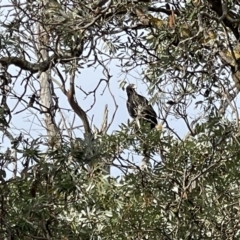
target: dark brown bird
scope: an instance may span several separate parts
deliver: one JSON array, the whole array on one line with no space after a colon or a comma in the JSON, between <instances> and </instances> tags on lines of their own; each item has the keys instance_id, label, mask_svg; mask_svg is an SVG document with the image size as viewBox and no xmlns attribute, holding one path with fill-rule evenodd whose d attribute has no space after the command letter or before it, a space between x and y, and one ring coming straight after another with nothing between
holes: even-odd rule
<instances>
[{"instance_id":1,"label":"dark brown bird","mask_svg":"<svg viewBox=\"0 0 240 240\"><path fill-rule=\"evenodd\" d=\"M135 91L136 87L134 84L129 84L126 89L126 91L128 96L127 103L127 107L129 114L133 119L140 120L144 120L144 121L149 123L150 124L150 128L153 129L157 124L157 115L153 108L148 102L148 100L144 97L140 95Z\"/></svg>"}]
</instances>

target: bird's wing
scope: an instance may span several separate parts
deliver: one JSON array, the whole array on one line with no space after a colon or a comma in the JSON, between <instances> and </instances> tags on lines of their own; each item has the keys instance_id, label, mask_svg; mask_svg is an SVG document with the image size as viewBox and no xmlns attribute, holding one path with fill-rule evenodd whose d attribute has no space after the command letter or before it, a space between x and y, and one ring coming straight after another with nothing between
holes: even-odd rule
<instances>
[{"instance_id":1,"label":"bird's wing","mask_svg":"<svg viewBox=\"0 0 240 240\"><path fill-rule=\"evenodd\" d=\"M145 113L146 114L150 115L152 117L156 117L157 119L157 115L152 106L151 106L146 98L138 94L138 101L136 101L142 104L140 105L143 105Z\"/></svg>"},{"instance_id":2,"label":"bird's wing","mask_svg":"<svg viewBox=\"0 0 240 240\"><path fill-rule=\"evenodd\" d=\"M153 117L157 118L157 115L155 111L151 105L148 105L147 109L146 109L149 114Z\"/></svg>"},{"instance_id":3,"label":"bird's wing","mask_svg":"<svg viewBox=\"0 0 240 240\"><path fill-rule=\"evenodd\" d=\"M133 102L129 100L127 102L127 107L129 114L132 118L136 118L137 116L135 107Z\"/></svg>"},{"instance_id":4,"label":"bird's wing","mask_svg":"<svg viewBox=\"0 0 240 240\"><path fill-rule=\"evenodd\" d=\"M139 103L141 103L141 105L148 105L148 101L144 96L137 94L136 95L136 101Z\"/></svg>"}]
</instances>

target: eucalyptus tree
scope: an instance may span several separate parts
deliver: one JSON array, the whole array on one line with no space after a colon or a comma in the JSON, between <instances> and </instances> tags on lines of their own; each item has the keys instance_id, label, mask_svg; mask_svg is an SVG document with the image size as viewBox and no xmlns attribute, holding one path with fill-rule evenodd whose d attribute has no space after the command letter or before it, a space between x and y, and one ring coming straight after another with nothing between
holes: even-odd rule
<instances>
[{"instance_id":1,"label":"eucalyptus tree","mask_svg":"<svg viewBox=\"0 0 240 240\"><path fill-rule=\"evenodd\" d=\"M240 4L236 1L210 0L169 1L129 0L61 0L16 1L10 0L1 3L0 32L1 125L2 143L0 178L1 184L0 233L1 239L239 239L239 130L238 95L240 88L240 35ZM136 132L135 122L125 121L112 130L117 119L115 114L127 107L114 93L134 81L140 86L147 86L150 103L156 110L160 127L151 131L145 126ZM102 105L103 114L94 122L94 106L101 103L99 95L110 95L114 110ZM102 75L90 80L84 78L83 70L92 71L96 68ZM151 156L147 165L139 164L146 148ZM121 177L109 172L111 166L122 172ZM85 104L89 97L93 98L89 110ZM84 88L89 81L90 91ZM121 75L116 76L116 67Z\"/></svg>"}]
</instances>

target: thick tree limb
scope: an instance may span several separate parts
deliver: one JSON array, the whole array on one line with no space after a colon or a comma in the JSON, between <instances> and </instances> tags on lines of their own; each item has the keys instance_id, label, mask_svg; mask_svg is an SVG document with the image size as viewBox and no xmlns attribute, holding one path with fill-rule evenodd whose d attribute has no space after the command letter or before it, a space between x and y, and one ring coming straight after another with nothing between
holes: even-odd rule
<instances>
[{"instance_id":1,"label":"thick tree limb","mask_svg":"<svg viewBox=\"0 0 240 240\"><path fill-rule=\"evenodd\" d=\"M211 4L211 8L218 16L220 21L222 21L225 25L227 27L230 29L238 42L240 41L240 34L238 30L238 26L227 17L229 15L229 11L227 7L226 3L224 3L220 0L209 0L207 1ZM239 92L240 88L240 62L236 60L236 59L233 52L233 56L229 56L223 51L221 51L217 54L219 54L220 58L230 66L231 66L232 77L235 83L235 85Z\"/></svg>"},{"instance_id":2,"label":"thick tree limb","mask_svg":"<svg viewBox=\"0 0 240 240\"><path fill-rule=\"evenodd\" d=\"M218 20L222 20L225 25L229 28L230 28L237 40L238 41L240 41L240 35L238 30L238 26L232 22L227 18L228 12L227 12L228 10L222 2L221 0L208 0L208 1L211 5L211 9L215 12L216 12L220 19Z\"/></svg>"},{"instance_id":3,"label":"thick tree limb","mask_svg":"<svg viewBox=\"0 0 240 240\"><path fill-rule=\"evenodd\" d=\"M17 57L4 57L0 58L0 63L7 66L14 65L22 69L23 70L30 71L31 73L44 72L49 69L50 65L53 67L56 63L66 63L71 61L81 55L83 50L83 41L79 49L76 49L74 56L69 52L70 53L64 53L64 56L62 56L56 53L49 57L48 59L38 63L32 63L23 58Z\"/></svg>"},{"instance_id":4,"label":"thick tree limb","mask_svg":"<svg viewBox=\"0 0 240 240\"><path fill-rule=\"evenodd\" d=\"M79 105L76 100L75 94L74 79L74 74L71 75L70 84L70 90L66 92L68 99L69 103L76 114L79 116L83 123L84 129L86 134L91 134L92 132L89 123L86 113Z\"/></svg>"},{"instance_id":5,"label":"thick tree limb","mask_svg":"<svg viewBox=\"0 0 240 240\"><path fill-rule=\"evenodd\" d=\"M55 59L56 58L55 53L54 55L49 58L49 59L44 61L40 63L32 63L28 61L23 58L15 57L6 57L0 58L0 63L8 66L10 65L14 65L22 69L23 70L29 71L32 73L36 73L39 71L43 72L47 70L49 68L51 61Z\"/></svg>"}]
</instances>

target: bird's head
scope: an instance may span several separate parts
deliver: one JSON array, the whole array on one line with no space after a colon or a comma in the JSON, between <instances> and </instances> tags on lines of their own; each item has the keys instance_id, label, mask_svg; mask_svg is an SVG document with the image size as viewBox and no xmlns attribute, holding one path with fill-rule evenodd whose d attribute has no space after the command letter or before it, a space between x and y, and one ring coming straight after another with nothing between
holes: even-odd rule
<instances>
[{"instance_id":1,"label":"bird's head","mask_svg":"<svg viewBox=\"0 0 240 240\"><path fill-rule=\"evenodd\" d=\"M127 94L128 96L129 97L134 95L135 92L136 94L135 88L136 90L136 85L134 84L129 84L126 89Z\"/></svg>"},{"instance_id":2,"label":"bird's head","mask_svg":"<svg viewBox=\"0 0 240 240\"><path fill-rule=\"evenodd\" d=\"M135 92L136 86L135 84L129 84L126 89L127 93L130 93Z\"/></svg>"}]
</instances>

